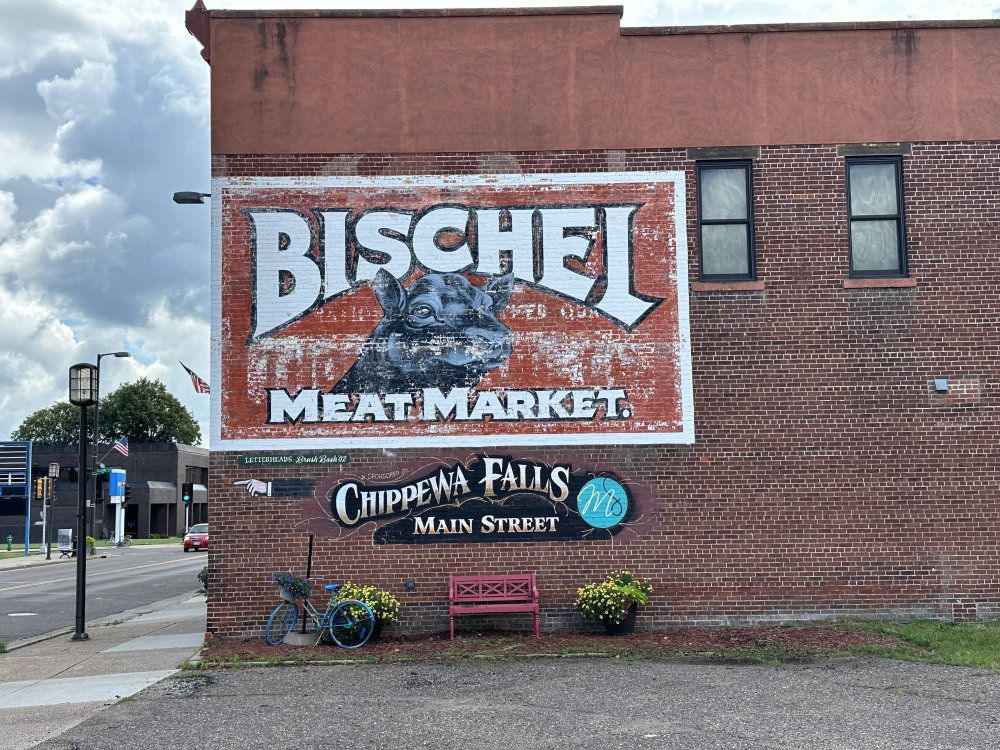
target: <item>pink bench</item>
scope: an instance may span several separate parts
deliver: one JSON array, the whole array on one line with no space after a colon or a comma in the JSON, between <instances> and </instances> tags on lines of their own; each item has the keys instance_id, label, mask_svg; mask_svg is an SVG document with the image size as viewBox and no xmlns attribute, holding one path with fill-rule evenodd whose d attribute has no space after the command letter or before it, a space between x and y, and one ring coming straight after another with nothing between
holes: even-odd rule
<instances>
[{"instance_id":1,"label":"pink bench","mask_svg":"<svg viewBox=\"0 0 1000 750\"><path fill-rule=\"evenodd\" d=\"M463 615L497 613L533 613L534 635L539 638L539 603L535 573L514 575L500 575L450 576L449 583L449 594L451 639L454 639L454 615Z\"/></svg>"}]
</instances>

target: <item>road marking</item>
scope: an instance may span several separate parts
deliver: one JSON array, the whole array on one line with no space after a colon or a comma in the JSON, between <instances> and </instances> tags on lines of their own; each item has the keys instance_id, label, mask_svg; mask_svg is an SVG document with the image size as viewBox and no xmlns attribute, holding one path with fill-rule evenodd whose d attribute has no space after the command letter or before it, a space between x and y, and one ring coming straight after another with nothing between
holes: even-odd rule
<instances>
[{"instance_id":1,"label":"road marking","mask_svg":"<svg viewBox=\"0 0 1000 750\"><path fill-rule=\"evenodd\" d=\"M21 617L36 616L38 613L24 612L16 612L14 613L8 613L8 617Z\"/></svg>"},{"instance_id":2,"label":"road marking","mask_svg":"<svg viewBox=\"0 0 1000 750\"><path fill-rule=\"evenodd\" d=\"M110 575L116 575L125 572L147 568L168 565L196 562L199 560L188 560L173 560L140 565L109 571L94 573L88 572L87 579ZM8 591L61 582L72 581L76 579L75 575L67 577L36 582L16 585L0 588L0 592Z\"/></svg>"}]
</instances>

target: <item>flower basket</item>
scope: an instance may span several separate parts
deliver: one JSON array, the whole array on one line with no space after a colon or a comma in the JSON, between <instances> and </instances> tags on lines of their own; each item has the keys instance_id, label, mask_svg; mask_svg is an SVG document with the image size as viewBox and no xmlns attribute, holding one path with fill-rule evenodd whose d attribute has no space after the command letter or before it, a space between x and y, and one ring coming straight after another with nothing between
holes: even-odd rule
<instances>
[{"instance_id":1,"label":"flower basket","mask_svg":"<svg viewBox=\"0 0 1000 750\"><path fill-rule=\"evenodd\" d=\"M383 625L390 625L398 622L400 618L400 606L398 600L388 591L380 590L373 586L360 586L351 582L345 582L338 593L341 600L355 600L363 602L371 609L374 616L375 624L372 637L377 637L380 633Z\"/></svg>"},{"instance_id":2,"label":"flower basket","mask_svg":"<svg viewBox=\"0 0 1000 750\"><path fill-rule=\"evenodd\" d=\"M634 630L637 608L637 604L631 604L628 608L625 618L619 621L604 620L603 622L606 632L609 636L621 636L631 634Z\"/></svg>"},{"instance_id":3,"label":"flower basket","mask_svg":"<svg viewBox=\"0 0 1000 750\"><path fill-rule=\"evenodd\" d=\"M290 567L287 572L273 574L269 580L278 587L278 595L285 601L295 602L297 599L307 597L312 585L309 581L294 573L294 569Z\"/></svg>"},{"instance_id":4,"label":"flower basket","mask_svg":"<svg viewBox=\"0 0 1000 750\"><path fill-rule=\"evenodd\" d=\"M586 619L597 624L603 624L610 634L623 634L618 631L633 632L637 605L646 604L653 590L651 582L647 579L637 579L628 571L618 571L607 576L603 582L596 584L588 584L578 590L578 597L574 605Z\"/></svg>"}]
</instances>

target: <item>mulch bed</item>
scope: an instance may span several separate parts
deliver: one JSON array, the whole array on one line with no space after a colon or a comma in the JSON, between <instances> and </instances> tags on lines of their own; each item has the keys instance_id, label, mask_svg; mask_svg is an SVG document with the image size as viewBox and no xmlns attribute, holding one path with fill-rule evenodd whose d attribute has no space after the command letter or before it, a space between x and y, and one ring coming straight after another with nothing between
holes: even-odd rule
<instances>
[{"instance_id":1,"label":"mulch bed","mask_svg":"<svg viewBox=\"0 0 1000 750\"><path fill-rule=\"evenodd\" d=\"M792 659L809 659L864 645L902 647L909 645L895 637L832 627L765 626L736 628L683 628L664 631L644 631L622 636L563 633L544 634L536 639L530 633L498 631L460 634L453 642L446 634L381 637L356 650L341 649L334 644L324 643L317 646L268 645L261 639L239 640L235 639L215 640L202 652L201 659L209 666L233 662L286 660L293 663L316 661L359 660L385 662L407 659L418 661L460 661L476 657L513 658L543 655L587 654L605 656L689 656L695 658L740 658L742 650L758 650Z\"/></svg>"}]
</instances>

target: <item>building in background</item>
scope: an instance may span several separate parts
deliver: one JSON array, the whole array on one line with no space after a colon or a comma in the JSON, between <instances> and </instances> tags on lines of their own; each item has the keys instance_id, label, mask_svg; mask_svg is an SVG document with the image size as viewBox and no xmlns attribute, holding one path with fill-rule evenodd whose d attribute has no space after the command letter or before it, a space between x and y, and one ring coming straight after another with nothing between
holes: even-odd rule
<instances>
[{"instance_id":1,"label":"building in background","mask_svg":"<svg viewBox=\"0 0 1000 750\"><path fill-rule=\"evenodd\" d=\"M172 443L134 444L129 445L128 458L112 450L110 445L100 446L105 467L125 469L131 498L125 509L125 532L140 538L148 538L153 534L175 537L183 534L187 525L207 521L208 483L208 449ZM59 477L55 483L52 507L53 529L66 528L75 530L78 501L78 446L55 446L34 444L32 448L32 478L46 477L50 463L59 463ZM88 511L88 527L93 529L95 538L101 538L105 528L108 534L114 534L116 506L108 501L108 475L98 474L97 501ZM16 509L10 499L4 505L5 515L0 515L0 539L10 534L23 546L25 529L23 499ZM31 543L42 542L41 501L31 498ZM187 508L181 498L182 484L190 481L194 486L193 502ZM87 470L87 495L89 500L92 484Z\"/></svg>"},{"instance_id":2,"label":"building in background","mask_svg":"<svg viewBox=\"0 0 1000 750\"><path fill-rule=\"evenodd\" d=\"M537 573L544 629L585 626L572 606L578 588L623 567L654 581L655 593L638 617L641 626L811 621L842 616L985 619L1000 613L1000 446L1000 303L997 283L1000 189L1000 30L995 21L622 29L618 8L443 11L208 11L198 0L187 21L211 67L213 256L212 577L208 631L226 637L260 636L273 603L266 578L286 566L389 589L402 601L403 630L446 630L449 573Z\"/></svg>"}]
</instances>

